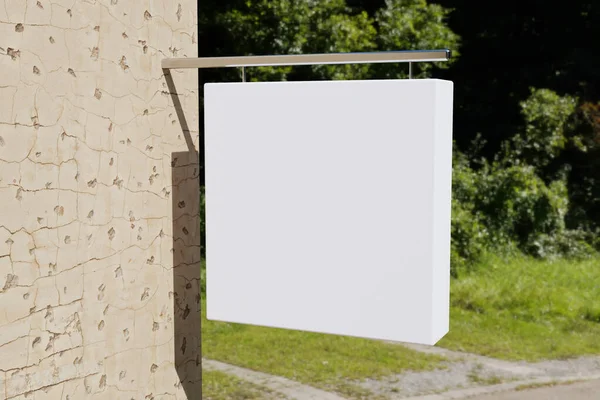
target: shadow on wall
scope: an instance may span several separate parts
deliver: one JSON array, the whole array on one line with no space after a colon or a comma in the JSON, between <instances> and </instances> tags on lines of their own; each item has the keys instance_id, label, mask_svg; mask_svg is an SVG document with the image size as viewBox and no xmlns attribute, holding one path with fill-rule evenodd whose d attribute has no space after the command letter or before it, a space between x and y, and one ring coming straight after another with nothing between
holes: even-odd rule
<instances>
[{"instance_id":1,"label":"shadow on wall","mask_svg":"<svg viewBox=\"0 0 600 400\"><path fill-rule=\"evenodd\" d=\"M199 154L194 145L190 132L172 77L168 70L163 70L188 149L188 151L172 153L171 163L172 173L173 257L174 361L179 379L188 400L202 399L201 389L201 315L200 292L200 259L201 255L199 217L200 196L199 185Z\"/></svg>"}]
</instances>

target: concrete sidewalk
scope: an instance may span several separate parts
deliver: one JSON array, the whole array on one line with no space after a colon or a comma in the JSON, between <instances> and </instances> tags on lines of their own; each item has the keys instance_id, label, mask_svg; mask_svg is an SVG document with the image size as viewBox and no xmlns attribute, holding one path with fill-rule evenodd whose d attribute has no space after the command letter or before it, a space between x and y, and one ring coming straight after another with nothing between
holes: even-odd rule
<instances>
[{"instance_id":1,"label":"concrete sidewalk","mask_svg":"<svg viewBox=\"0 0 600 400\"><path fill-rule=\"evenodd\" d=\"M478 396L468 398L471 400L567 400L600 400L600 380L594 380L592 381L534 389L512 392L507 392Z\"/></svg>"}]
</instances>

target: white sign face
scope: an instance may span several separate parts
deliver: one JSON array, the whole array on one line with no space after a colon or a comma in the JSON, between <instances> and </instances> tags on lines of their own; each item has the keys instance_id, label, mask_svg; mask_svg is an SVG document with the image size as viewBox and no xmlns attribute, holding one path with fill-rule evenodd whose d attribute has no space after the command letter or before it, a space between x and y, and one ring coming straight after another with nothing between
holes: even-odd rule
<instances>
[{"instance_id":1,"label":"white sign face","mask_svg":"<svg viewBox=\"0 0 600 400\"><path fill-rule=\"evenodd\" d=\"M205 91L207 319L265 326L433 345L449 331L451 175L453 83L439 80L374 80L370 81L332 81L206 84Z\"/></svg>"}]
</instances>

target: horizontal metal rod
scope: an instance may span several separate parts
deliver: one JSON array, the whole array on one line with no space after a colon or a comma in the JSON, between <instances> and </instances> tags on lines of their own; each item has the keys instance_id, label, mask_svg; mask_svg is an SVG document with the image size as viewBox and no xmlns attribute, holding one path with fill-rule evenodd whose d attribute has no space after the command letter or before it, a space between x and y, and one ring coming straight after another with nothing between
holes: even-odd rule
<instances>
[{"instance_id":1,"label":"horizontal metal rod","mask_svg":"<svg viewBox=\"0 0 600 400\"><path fill-rule=\"evenodd\" d=\"M435 50L398 51L380 52L348 53L286 55L246 56L189 58L171 58L163 59L161 64L163 69L206 68L237 67L280 66L305 65L346 64L377 63L416 62L424 62L447 61L451 56L451 51L447 49Z\"/></svg>"}]
</instances>

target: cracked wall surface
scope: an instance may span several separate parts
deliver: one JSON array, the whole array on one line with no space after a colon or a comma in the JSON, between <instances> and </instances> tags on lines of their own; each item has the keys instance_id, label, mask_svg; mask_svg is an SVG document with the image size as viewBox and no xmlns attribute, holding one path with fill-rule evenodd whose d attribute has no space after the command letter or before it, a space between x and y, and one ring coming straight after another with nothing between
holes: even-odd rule
<instances>
[{"instance_id":1,"label":"cracked wall surface","mask_svg":"<svg viewBox=\"0 0 600 400\"><path fill-rule=\"evenodd\" d=\"M198 83L196 70L163 72L159 64L164 57L197 57L197 5L195 1L55 0L1 0L0 15L0 399L141 399L195 399L201 397L199 264L200 256L198 181Z\"/></svg>"}]
</instances>

